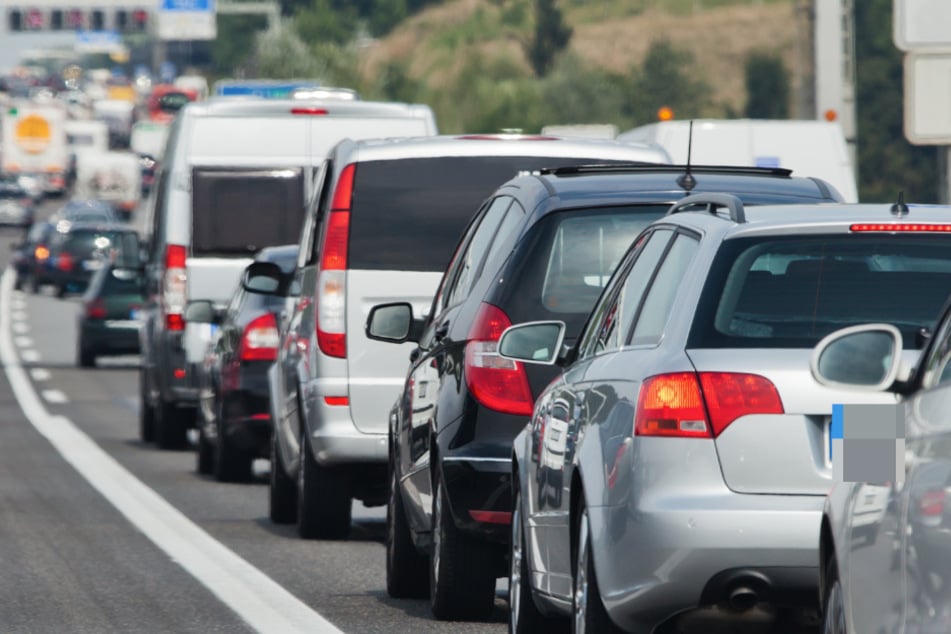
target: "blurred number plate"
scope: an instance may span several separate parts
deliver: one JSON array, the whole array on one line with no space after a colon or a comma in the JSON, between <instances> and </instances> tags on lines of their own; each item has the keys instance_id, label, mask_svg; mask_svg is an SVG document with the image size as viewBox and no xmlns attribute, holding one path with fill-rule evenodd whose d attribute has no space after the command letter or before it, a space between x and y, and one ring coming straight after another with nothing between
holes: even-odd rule
<instances>
[{"instance_id":1,"label":"blurred number plate","mask_svg":"<svg viewBox=\"0 0 951 634\"><path fill-rule=\"evenodd\" d=\"M214 337L217 332L219 328L218 324L211 323L213 324L209 324L209 332L211 337Z\"/></svg>"},{"instance_id":2,"label":"blurred number plate","mask_svg":"<svg viewBox=\"0 0 951 634\"><path fill-rule=\"evenodd\" d=\"M102 266L102 260L87 260L83 263L85 270L90 271L94 271L100 269Z\"/></svg>"},{"instance_id":3,"label":"blurred number plate","mask_svg":"<svg viewBox=\"0 0 951 634\"><path fill-rule=\"evenodd\" d=\"M139 320L141 317L141 311L142 310L133 308L130 312L130 319L133 320Z\"/></svg>"}]
</instances>

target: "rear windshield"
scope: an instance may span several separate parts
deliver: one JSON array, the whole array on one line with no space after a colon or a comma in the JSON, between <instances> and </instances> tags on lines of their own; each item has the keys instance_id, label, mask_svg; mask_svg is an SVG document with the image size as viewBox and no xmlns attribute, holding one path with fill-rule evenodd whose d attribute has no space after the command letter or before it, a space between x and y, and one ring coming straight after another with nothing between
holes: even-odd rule
<instances>
[{"instance_id":1,"label":"rear windshield","mask_svg":"<svg viewBox=\"0 0 951 634\"><path fill-rule=\"evenodd\" d=\"M568 158L524 156L484 156L480 157L444 157L364 162L356 169L350 225L349 266L353 269L422 271L440 272L444 270L464 229L483 201L501 185L514 177L522 170L536 170L544 167L607 162L588 158Z\"/></svg>"},{"instance_id":2,"label":"rear windshield","mask_svg":"<svg viewBox=\"0 0 951 634\"><path fill-rule=\"evenodd\" d=\"M117 265L136 267L139 263L138 249L139 245L137 234L126 232L81 230L67 233L63 241L61 250L77 258L86 259L94 257L110 257L115 254Z\"/></svg>"},{"instance_id":3,"label":"rear windshield","mask_svg":"<svg viewBox=\"0 0 951 634\"><path fill-rule=\"evenodd\" d=\"M621 259L637 235L653 221L663 216L669 208L668 204L656 205L637 205L570 210L547 215L534 226L515 258L507 267L509 280L499 287L501 304L513 323L551 319L565 321L569 338L576 336Z\"/></svg>"},{"instance_id":4,"label":"rear windshield","mask_svg":"<svg viewBox=\"0 0 951 634\"><path fill-rule=\"evenodd\" d=\"M193 235L192 252L196 255L222 255L251 256L261 248L295 243L299 240L303 217L303 172L299 169L215 169L195 168L193 175Z\"/></svg>"},{"instance_id":5,"label":"rear windshield","mask_svg":"<svg viewBox=\"0 0 951 634\"><path fill-rule=\"evenodd\" d=\"M142 282L141 275L136 269L118 268L114 268L110 267L104 275L101 293L104 295L134 295L142 293Z\"/></svg>"},{"instance_id":6,"label":"rear windshield","mask_svg":"<svg viewBox=\"0 0 951 634\"><path fill-rule=\"evenodd\" d=\"M886 321L901 329L906 347L915 348L917 331L923 327L932 328L951 289L951 243L947 238L924 235L850 235L825 237L749 238L725 241L712 266L693 325L688 346L696 348L811 348L824 336L842 327Z\"/></svg>"}]
</instances>

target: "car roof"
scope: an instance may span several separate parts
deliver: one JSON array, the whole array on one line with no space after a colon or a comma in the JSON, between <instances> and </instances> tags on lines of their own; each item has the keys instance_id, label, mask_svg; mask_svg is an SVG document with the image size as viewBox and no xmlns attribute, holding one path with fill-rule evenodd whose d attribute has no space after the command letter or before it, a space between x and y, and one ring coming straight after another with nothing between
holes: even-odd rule
<instances>
[{"instance_id":1,"label":"car roof","mask_svg":"<svg viewBox=\"0 0 951 634\"><path fill-rule=\"evenodd\" d=\"M258 261L274 262L291 258L296 258L298 251L298 245L278 245L280 246L266 247L257 252L254 260Z\"/></svg>"},{"instance_id":2,"label":"car roof","mask_svg":"<svg viewBox=\"0 0 951 634\"><path fill-rule=\"evenodd\" d=\"M639 143L624 143L613 140L543 135L502 134L462 134L418 137L352 140L343 140L333 154L348 155L348 162L355 160L363 161L452 156L512 156L591 157L593 163L599 160L670 163L669 155L658 145Z\"/></svg>"},{"instance_id":3,"label":"car roof","mask_svg":"<svg viewBox=\"0 0 951 634\"><path fill-rule=\"evenodd\" d=\"M405 118L408 111L417 111L428 114L432 111L427 105L392 102L382 102L351 100L343 100L338 98L318 99L264 99L257 97L213 97L204 101L187 103L182 110L196 116L317 116L394 117Z\"/></svg>"},{"instance_id":4,"label":"car roof","mask_svg":"<svg viewBox=\"0 0 951 634\"><path fill-rule=\"evenodd\" d=\"M137 230L129 225L110 222L87 222L83 221L75 222L67 220L68 225L61 231L58 224L57 228L61 233L82 232L108 231L115 233L123 233L138 234Z\"/></svg>"}]
</instances>

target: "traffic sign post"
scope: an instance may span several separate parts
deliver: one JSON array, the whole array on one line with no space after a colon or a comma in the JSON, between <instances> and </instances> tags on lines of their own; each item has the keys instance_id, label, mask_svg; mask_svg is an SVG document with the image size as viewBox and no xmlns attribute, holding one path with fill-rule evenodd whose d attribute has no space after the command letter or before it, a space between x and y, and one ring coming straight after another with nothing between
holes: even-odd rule
<instances>
[{"instance_id":1,"label":"traffic sign post","mask_svg":"<svg viewBox=\"0 0 951 634\"><path fill-rule=\"evenodd\" d=\"M172 40L213 40L217 37L215 0L161 0L157 14L158 22L157 34L159 39L167 41Z\"/></svg>"}]
</instances>

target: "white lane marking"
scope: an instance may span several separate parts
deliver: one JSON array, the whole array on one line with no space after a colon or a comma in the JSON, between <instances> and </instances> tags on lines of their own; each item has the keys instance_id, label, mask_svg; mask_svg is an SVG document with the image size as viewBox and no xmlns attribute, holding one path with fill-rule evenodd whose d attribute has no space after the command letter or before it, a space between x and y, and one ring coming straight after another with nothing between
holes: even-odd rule
<instances>
[{"instance_id":1,"label":"white lane marking","mask_svg":"<svg viewBox=\"0 0 951 634\"><path fill-rule=\"evenodd\" d=\"M61 391L56 389L48 389L42 391L41 394L46 401L55 404L60 404L69 402L67 395Z\"/></svg>"},{"instance_id":2,"label":"white lane marking","mask_svg":"<svg viewBox=\"0 0 951 634\"><path fill-rule=\"evenodd\" d=\"M12 328L13 332L20 334L26 333L30 331L30 326L28 323L20 321L22 322L17 322L12 324Z\"/></svg>"},{"instance_id":3,"label":"white lane marking","mask_svg":"<svg viewBox=\"0 0 951 634\"><path fill-rule=\"evenodd\" d=\"M34 363L39 361L40 357L39 352L35 350L30 349L20 351L20 356L22 360L30 363Z\"/></svg>"},{"instance_id":4,"label":"white lane marking","mask_svg":"<svg viewBox=\"0 0 951 634\"><path fill-rule=\"evenodd\" d=\"M138 529L214 594L251 627L260 632L343 634L319 614L208 534L150 488L136 478L64 416L51 416L34 390L18 358L12 339L7 311L14 279L9 268L0 279L0 360L20 407L30 422L84 478Z\"/></svg>"},{"instance_id":5,"label":"white lane marking","mask_svg":"<svg viewBox=\"0 0 951 634\"><path fill-rule=\"evenodd\" d=\"M50 378L51 374L48 369L40 368L31 368L30 373L31 377L36 381L44 381Z\"/></svg>"},{"instance_id":6,"label":"white lane marking","mask_svg":"<svg viewBox=\"0 0 951 634\"><path fill-rule=\"evenodd\" d=\"M23 348L29 348L33 346L34 342L32 338L28 336L17 336L15 340L16 345Z\"/></svg>"}]
</instances>

